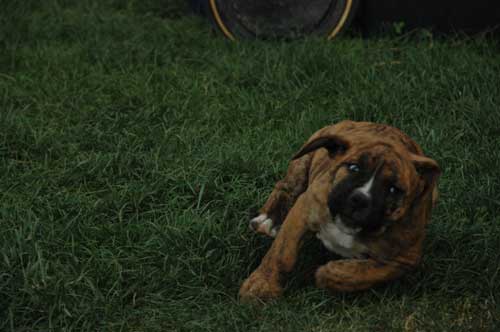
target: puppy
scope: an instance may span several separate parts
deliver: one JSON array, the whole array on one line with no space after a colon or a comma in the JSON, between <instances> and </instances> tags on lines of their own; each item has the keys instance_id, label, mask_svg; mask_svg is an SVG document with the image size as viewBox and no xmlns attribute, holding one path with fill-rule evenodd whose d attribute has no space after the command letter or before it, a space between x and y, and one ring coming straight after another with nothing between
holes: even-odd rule
<instances>
[{"instance_id":1,"label":"puppy","mask_svg":"<svg viewBox=\"0 0 500 332\"><path fill-rule=\"evenodd\" d=\"M250 225L253 230L275 238L272 245L259 266L242 284L239 295L242 300L260 299L265 300L279 297L282 293L282 283L284 274L293 270L304 234L312 231L327 249L343 257L318 268L314 276L318 287L345 292L363 290L398 277L416 267L421 259L425 228L431 216L431 211L437 196L437 181L441 171L436 161L424 155L422 149L410 138L398 129L385 125L366 122L343 121L335 125L326 127L314 133L293 158L284 179L278 182L257 217L251 220Z\"/></svg>"}]
</instances>

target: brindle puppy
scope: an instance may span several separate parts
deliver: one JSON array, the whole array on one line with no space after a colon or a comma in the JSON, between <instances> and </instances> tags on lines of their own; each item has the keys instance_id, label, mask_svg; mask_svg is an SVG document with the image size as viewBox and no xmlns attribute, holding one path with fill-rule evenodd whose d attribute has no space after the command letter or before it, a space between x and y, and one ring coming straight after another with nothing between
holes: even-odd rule
<instances>
[{"instance_id":1,"label":"brindle puppy","mask_svg":"<svg viewBox=\"0 0 500 332\"><path fill-rule=\"evenodd\" d=\"M441 170L434 160L424 156L422 149L411 139L398 129L386 125L363 122L344 121L335 125L323 128L314 134L293 158L284 179L279 181L257 217L251 220L250 225L256 231L276 238L259 266L245 281L241 287L239 294L242 300L259 298L264 300L279 297L282 293L281 283L284 273L289 272L293 269L302 240L306 232L314 232L326 248L346 258L332 261L317 270L315 276L317 286L336 291L353 291L366 289L376 284L394 279L415 267L421 259L425 228L431 216L431 210L437 195L437 180Z\"/></svg>"}]
</instances>

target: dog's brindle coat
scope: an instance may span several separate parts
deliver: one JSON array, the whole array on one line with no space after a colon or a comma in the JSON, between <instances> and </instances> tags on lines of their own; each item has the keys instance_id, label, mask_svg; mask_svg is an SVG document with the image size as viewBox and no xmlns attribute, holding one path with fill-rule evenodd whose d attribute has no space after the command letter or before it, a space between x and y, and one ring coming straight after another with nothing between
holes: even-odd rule
<instances>
[{"instance_id":1,"label":"dog's brindle coat","mask_svg":"<svg viewBox=\"0 0 500 332\"><path fill-rule=\"evenodd\" d=\"M284 179L279 181L257 217L250 222L255 231L275 237L274 242L257 269L244 281L239 293L241 300L276 298L282 294L281 282L283 275L293 269L302 240L306 232L314 232L327 248L346 258L332 261L317 270L315 275L317 286L336 291L353 291L366 289L376 284L396 278L415 267L420 261L425 231L437 193L436 185L440 170L436 162L424 155L422 149L411 139L398 129L385 125L366 122L343 121L335 125L323 128L314 134L293 158Z\"/></svg>"}]
</instances>

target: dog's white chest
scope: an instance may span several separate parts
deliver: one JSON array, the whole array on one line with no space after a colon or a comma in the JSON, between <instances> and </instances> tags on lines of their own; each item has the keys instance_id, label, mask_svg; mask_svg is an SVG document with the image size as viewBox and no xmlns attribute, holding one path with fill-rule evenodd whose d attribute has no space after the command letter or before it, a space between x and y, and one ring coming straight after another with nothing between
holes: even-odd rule
<instances>
[{"instance_id":1,"label":"dog's white chest","mask_svg":"<svg viewBox=\"0 0 500 332\"><path fill-rule=\"evenodd\" d=\"M327 249L336 253L344 257L350 258L361 257L363 245L358 242L353 234L349 234L343 231L338 225L338 221L334 222L328 222L321 225L319 231L316 235L317 238L321 240L324 245Z\"/></svg>"}]
</instances>

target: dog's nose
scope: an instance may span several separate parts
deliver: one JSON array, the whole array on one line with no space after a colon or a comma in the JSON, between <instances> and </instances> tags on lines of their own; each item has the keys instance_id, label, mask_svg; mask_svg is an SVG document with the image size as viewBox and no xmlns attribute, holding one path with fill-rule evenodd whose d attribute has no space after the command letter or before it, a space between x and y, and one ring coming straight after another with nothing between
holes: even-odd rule
<instances>
[{"instance_id":1,"label":"dog's nose","mask_svg":"<svg viewBox=\"0 0 500 332\"><path fill-rule=\"evenodd\" d=\"M356 191L349 196L348 201L352 209L357 210L363 210L368 208L370 204L370 197L362 192Z\"/></svg>"}]
</instances>

